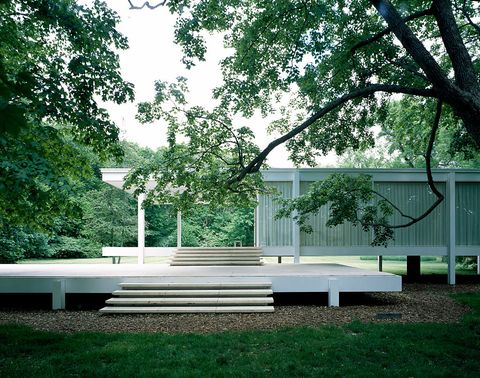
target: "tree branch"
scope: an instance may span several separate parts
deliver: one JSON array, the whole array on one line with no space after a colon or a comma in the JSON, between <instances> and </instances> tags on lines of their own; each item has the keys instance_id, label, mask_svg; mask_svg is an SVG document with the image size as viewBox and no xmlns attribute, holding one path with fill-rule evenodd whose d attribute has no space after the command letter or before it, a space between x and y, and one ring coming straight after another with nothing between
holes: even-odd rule
<instances>
[{"instance_id":1,"label":"tree branch","mask_svg":"<svg viewBox=\"0 0 480 378\"><path fill-rule=\"evenodd\" d=\"M414 217L410 216L407 214L403 213L403 211L391 201L386 197L380 193L374 190L372 190L373 193L384 200L398 212L402 217L414 220Z\"/></svg>"},{"instance_id":2,"label":"tree branch","mask_svg":"<svg viewBox=\"0 0 480 378\"><path fill-rule=\"evenodd\" d=\"M155 5L151 5L149 1L145 1L141 6L137 6L133 4L131 0L128 0L128 2L130 6L129 10L140 10L144 8L145 7L151 10L152 10L165 5L166 4L168 0L164 0L159 3Z\"/></svg>"},{"instance_id":3,"label":"tree branch","mask_svg":"<svg viewBox=\"0 0 480 378\"><path fill-rule=\"evenodd\" d=\"M478 82L471 58L464 44L454 16L452 10L450 0L433 0L433 5L434 15L437 21L441 36L447 52L452 64L455 76L455 80L459 87L472 93L479 93Z\"/></svg>"},{"instance_id":4,"label":"tree branch","mask_svg":"<svg viewBox=\"0 0 480 378\"><path fill-rule=\"evenodd\" d=\"M389 26L387 28L380 32L368 38L357 43L351 47L350 51L353 56L357 50L379 40L393 31ZM416 12L410 15L403 18L403 22L407 22L413 20L429 15L432 15L432 10L433 9L429 8L424 10Z\"/></svg>"},{"instance_id":5,"label":"tree branch","mask_svg":"<svg viewBox=\"0 0 480 378\"><path fill-rule=\"evenodd\" d=\"M397 85L381 84L374 84L363 88L358 88L353 90L349 93L330 102L316 112L309 118L301 124L282 136L273 141L263 150L244 168L240 171L228 181L228 185L241 181L247 174L258 172L270 152L279 145L296 136L325 115L347 102L353 99L367 97L377 92L396 93L401 93L425 97L437 97L438 95L436 91L432 89L428 89L414 88Z\"/></svg>"},{"instance_id":6,"label":"tree branch","mask_svg":"<svg viewBox=\"0 0 480 378\"><path fill-rule=\"evenodd\" d=\"M370 0L379 13L385 20L392 31L409 54L424 72L431 83L436 87L443 90L445 94L452 98L458 96L458 92L453 84L444 73L439 65L430 53L403 20L399 13L388 0Z\"/></svg>"},{"instance_id":7,"label":"tree branch","mask_svg":"<svg viewBox=\"0 0 480 378\"><path fill-rule=\"evenodd\" d=\"M473 21L469 15L466 9L466 0L463 1L462 12L463 14L467 20L469 25L470 25L476 30L477 34L479 34L480 36L480 26Z\"/></svg>"},{"instance_id":8,"label":"tree branch","mask_svg":"<svg viewBox=\"0 0 480 378\"><path fill-rule=\"evenodd\" d=\"M401 58L397 60L388 59L387 57L387 61L392 65L400 68L425 81L429 83L429 81L427 77L413 68L408 66L408 64L404 63L402 63L402 58Z\"/></svg>"},{"instance_id":9,"label":"tree branch","mask_svg":"<svg viewBox=\"0 0 480 378\"><path fill-rule=\"evenodd\" d=\"M417 223L432 213L437 206L444 200L444 195L439 191L435 185L431 169L431 157L436 136L439 126L443 103L442 100L438 100L437 104L436 113L430 135L429 142L425 156L427 176L427 181L430 188L437 198L437 199L424 213L415 218L408 216L405 217L411 218L411 221L399 225L377 224L368 224L360 222L363 226L378 227L382 227L394 229L405 228ZM394 207L397 211L401 211L395 206ZM405 216L402 212L400 212L402 216Z\"/></svg>"}]
</instances>

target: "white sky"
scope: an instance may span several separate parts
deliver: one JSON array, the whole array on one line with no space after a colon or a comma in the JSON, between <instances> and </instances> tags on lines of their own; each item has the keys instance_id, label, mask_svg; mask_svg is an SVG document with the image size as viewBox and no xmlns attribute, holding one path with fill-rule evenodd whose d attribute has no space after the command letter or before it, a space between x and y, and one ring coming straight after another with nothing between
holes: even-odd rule
<instances>
[{"instance_id":1,"label":"white sky","mask_svg":"<svg viewBox=\"0 0 480 378\"><path fill-rule=\"evenodd\" d=\"M120 59L123 76L126 80L133 83L135 87L136 98L134 103L118 105L109 103L105 105L110 114L112 119L121 129L121 138L154 149L166 144L166 125L160 121L147 125L140 124L135 118L137 102L153 100L154 91L153 86L155 80L161 80L171 82L178 76L187 76L190 90L189 100L191 105L199 105L211 108L212 101L211 94L212 89L222 83L221 75L218 63L227 53L219 36L212 36L208 41L208 50L205 62L201 62L188 71L181 62L182 53L180 48L174 44L174 31L175 17L170 14L166 8L158 8L154 10L129 10L129 3L125 0L106 0L109 6L119 14L122 20L118 28L120 32L128 37L130 49L120 52ZM266 133L267 121L258 116L242 121L242 125L249 125L254 131L257 143L262 149L275 137ZM292 163L287 158L288 154L283 146L278 146L269 156L267 163L272 167L293 167ZM333 154L321 159L320 166L335 165L337 157Z\"/></svg>"}]
</instances>

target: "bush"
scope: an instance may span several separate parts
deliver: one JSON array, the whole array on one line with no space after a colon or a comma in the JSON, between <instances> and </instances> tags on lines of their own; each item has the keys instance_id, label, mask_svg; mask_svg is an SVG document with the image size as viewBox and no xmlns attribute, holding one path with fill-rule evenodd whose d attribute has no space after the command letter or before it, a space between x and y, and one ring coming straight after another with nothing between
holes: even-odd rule
<instances>
[{"instance_id":1,"label":"bush","mask_svg":"<svg viewBox=\"0 0 480 378\"><path fill-rule=\"evenodd\" d=\"M0 238L0 263L13 263L23 258L24 256L23 251L19 244L15 240L6 238L5 238L3 234Z\"/></svg>"},{"instance_id":2,"label":"bush","mask_svg":"<svg viewBox=\"0 0 480 378\"><path fill-rule=\"evenodd\" d=\"M467 256L459 256L461 257L456 257L456 267L457 269L468 270L472 270L476 269L477 263L477 257Z\"/></svg>"},{"instance_id":3,"label":"bush","mask_svg":"<svg viewBox=\"0 0 480 378\"><path fill-rule=\"evenodd\" d=\"M49 238L47 235L39 233L33 233L27 235L24 246L24 258L47 258L51 256L53 252L52 248L49 244Z\"/></svg>"},{"instance_id":4,"label":"bush","mask_svg":"<svg viewBox=\"0 0 480 378\"><path fill-rule=\"evenodd\" d=\"M54 251L52 257L57 258L92 258L101 256L101 244L92 241L87 239L81 238L77 238L62 236L56 239L51 245Z\"/></svg>"},{"instance_id":5,"label":"bush","mask_svg":"<svg viewBox=\"0 0 480 378\"><path fill-rule=\"evenodd\" d=\"M0 263L13 263L24 258L49 257L52 252L48 244L49 238L44 234L33 232L21 227L13 226L9 226L2 222L0 230Z\"/></svg>"}]
</instances>

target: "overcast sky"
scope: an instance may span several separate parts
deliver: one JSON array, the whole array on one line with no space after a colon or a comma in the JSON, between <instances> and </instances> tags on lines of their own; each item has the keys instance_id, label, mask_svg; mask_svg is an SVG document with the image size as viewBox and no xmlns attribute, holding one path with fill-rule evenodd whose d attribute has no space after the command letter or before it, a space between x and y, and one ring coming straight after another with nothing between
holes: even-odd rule
<instances>
[{"instance_id":1,"label":"overcast sky","mask_svg":"<svg viewBox=\"0 0 480 378\"><path fill-rule=\"evenodd\" d=\"M128 0L107 0L108 5L119 14L122 20L118 30L128 37L130 48L120 54L122 72L125 79L133 83L135 87L136 99L134 103L120 105L108 104L106 106L113 120L122 130L121 138L154 149L166 144L166 127L161 121L148 125L141 125L135 118L137 102L152 100L154 92L153 87L154 80L161 80L171 82L178 76L186 76L189 80L190 95L189 100L192 105L200 105L211 108L211 90L221 83L221 75L218 63L227 53L219 36L212 36L208 41L208 51L205 62L201 63L189 70L185 69L180 60L182 56L180 48L173 43L175 18L170 14L166 8L158 8L154 10L129 10ZM242 122L254 129L257 144L262 148L266 146L274 137L265 133L268 122L259 116ZM269 156L267 163L272 167L291 167L292 163L287 160L287 152L283 146L279 146ZM322 160L321 165L335 165L335 156L330 156Z\"/></svg>"}]
</instances>

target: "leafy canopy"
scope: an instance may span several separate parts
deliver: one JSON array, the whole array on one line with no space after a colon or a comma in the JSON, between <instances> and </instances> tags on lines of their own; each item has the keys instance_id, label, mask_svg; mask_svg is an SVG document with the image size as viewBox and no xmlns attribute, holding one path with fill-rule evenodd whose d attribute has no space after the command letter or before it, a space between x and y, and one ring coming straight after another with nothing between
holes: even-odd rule
<instances>
[{"instance_id":1,"label":"leafy canopy","mask_svg":"<svg viewBox=\"0 0 480 378\"><path fill-rule=\"evenodd\" d=\"M115 28L120 18L101 1L96 0L90 5L81 5L72 0L1 0L0 6L0 222L9 222L41 228L49 227L57 215L70 211L74 208L68 194L74 181L92 172L84 153L84 145L92 149L103 158L110 156L121 156L122 152L117 142L119 130L110 120L106 110L99 106L98 99L122 103L133 99L133 86L121 78L117 50L128 48L127 41Z\"/></svg>"},{"instance_id":2,"label":"leafy canopy","mask_svg":"<svg viewBox=\"0 0 480 378\"><path fill-rule=\"evenodd\" d=\"M444 121L455 126L454 134L463 137L461 145L473 144L480 148L480 110L479 59L480 27L474 22L480 15L480 5L474 1L438 0L396 0L308 1L189 0L161 2L178 16L174 40L183 48L185 65L192 67L207 56L207 33L223 33L225 46L230 53L221 63L223 83L213 91L218 104L209 114L221 114L222 122L238 136L240 143L226 143L231 136L228 132L219 133L217 122L202 122L196 117L189 118L195 126L177 127L183 123L177 113L165 114L153 105L163 103L162 89L153 102L139 106L140 114L147 115L145 121L174 116L169 128L170 141L184 137L182 147L170 143L172 154L162 167L154 167L132 178L138 182L145 181L149 174L168 177L175 183L184 186L193 197L220 199L213 192L218 190L219 196L226 195L231 188L238 190L249 177L264 168L267 156L278 145L285 144L295 164L315 165L318 158L333 150L340 154L374 145L372 125L395 124L394 139L401 143L403 134L412 135L404 126L413 120L402 120L402 114L396 114L392 99L422 98L423 105L408 113L421 120L417 125L425 142L423 153L427 174L431 168L433 149L437 135L441 135ZM239 115L250 116L256 111L278 115L269 127L281 135L253 157L254 149L242 128L228 121ZM202 175L190 174L189 164L174 163L182 158L173 151L181 147L185 156L199 158L195 167ZM373 215L369 228L381 224L384 230L391 229L383 211ZM436 203L414 222L429 214L444 198L428 177L431 190L438 195ZM354 203L361 218L364 210L359 201ZM241 150L249 151L248 159L242 160ZM214 185L202 184L202 180L211 178ZM336 177L323 189L336 186ZM343 209L342 213L351 214L353 207ZM359 181L352 192L363 188ZM388 239L390 232L385 231L383 237ZM326 196L335 195L331 190Z\"/></svg>"}]
</instances>

